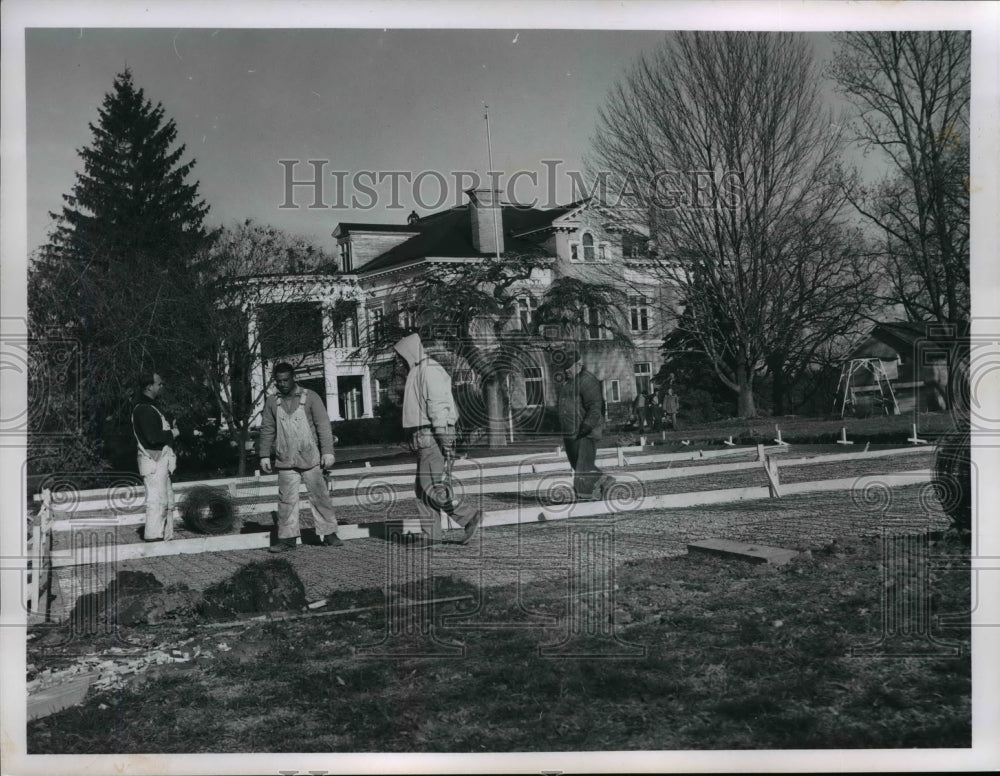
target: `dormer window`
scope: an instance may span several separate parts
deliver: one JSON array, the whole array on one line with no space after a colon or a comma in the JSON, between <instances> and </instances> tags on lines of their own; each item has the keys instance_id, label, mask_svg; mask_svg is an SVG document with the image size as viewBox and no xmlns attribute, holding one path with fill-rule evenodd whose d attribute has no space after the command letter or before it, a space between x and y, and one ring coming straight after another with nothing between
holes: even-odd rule
<instances>
[{"instance_id":1,"label":"dormer window","mask_svg":"<svg viewBox=\"0 0 1000 776\"><path fill-rule=\"evenodd\" d=\"M584 231L580 237L579 241L569 243L570 257L571 262L583 262L590 263L599 261L603 262L610 260L610 253L607 242L598 242L591 231Z\"/></svg>"}]
</instances>

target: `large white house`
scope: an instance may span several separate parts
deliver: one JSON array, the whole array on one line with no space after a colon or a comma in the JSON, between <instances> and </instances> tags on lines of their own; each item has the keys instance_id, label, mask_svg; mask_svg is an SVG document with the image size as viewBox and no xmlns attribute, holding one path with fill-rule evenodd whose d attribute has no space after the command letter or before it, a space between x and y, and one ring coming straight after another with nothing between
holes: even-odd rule
<instances>
[{"instance_id":1,"label":"large white house","mask_svg":"<svg viewBox=\"0 0 1000 776\"><path fill-rule=\"evenodd\" d=\"M417 325L408 306L412 303L415 284L432 266L467 261L488 262L507 251L541 250L552 259L547 269L537 271L519 287L518 309L510 321L511 329L525 328L546 288L558 277L570 276L617 285L627 297L624 326L633 339L634 348L606 347L585 358L602 383L610 419L623 417L638 390L648 390L662 362L660 347L670 324L665 313L677 304L673 290L657 281L647 249L645 236L630 228L618 227L587 200L545 210L501 202L498 192L487 189L468 190L468 203L419 218L414 212L404 224L339 223L333 233L341 260L339 275L278 275L256 280L276 287L274 299L301 305L302 315L315 317L315 343L297 356L300 381L324 397L332 420L372 417L380 403L393 400L386 363L366 358L353 358L365 332L394 317L404 328ZM555 400L555 384L541 353L520 365L510 386L510 406L519 416L541 411ZM267 380L272 364L288 355L263 338L254 380ZM330 310L340 301L357 301L354 314L334 327ZM476 375L451 363L453 384L475 390ZM608 336L596 319L580 333L581 339L600 339Z\"/></svg>"}]
</instances>

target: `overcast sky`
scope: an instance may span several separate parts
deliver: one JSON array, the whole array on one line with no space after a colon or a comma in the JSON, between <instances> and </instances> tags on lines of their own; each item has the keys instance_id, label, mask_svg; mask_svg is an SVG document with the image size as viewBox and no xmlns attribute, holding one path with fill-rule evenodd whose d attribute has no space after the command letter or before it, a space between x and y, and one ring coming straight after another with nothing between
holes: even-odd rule
<instances>
[{"instance_id":1,"label":"overcast sky","mask_svg":"<svg viewBox=\"0 0 1000 776\"><path fill-rule=\"evenodd\" d=\"M514 191L522 200L538 196L542 206L569 202L573 193L568 172L581 169L600 103L637 57L662 45L662 31L451 30L27 29L26 70L29 250L43 242L51 220L82 164L75 150L92 143L89 127L116 74L130 67L135 83L176 122L179 141L185 143L214 225L250 217L334 247L329 234L340 221L402 223L412 207L424 215L442 201L440 179L426 174L421 184L422 201L414 201L412 186L399 179L399 209L390 209L392 178L383 179L374 208L366 208L372 198L354 186L358 171L440 171L450 185L442 208L465 201L454 184L456 171L486 172L488 155L482 102L489 103L494 168L511 175L519 169L538 172L538 185L523 177ZM293 172L298 180L314 177L307 160L326 160L322 203L336 207L312 210L313 190L298 186L293 193L297 208L284 209L286 168L278 160L302 160ZM826 35L810 35L822 60L833 49ZM346 172L342 195L331 172ZM563 165L545 167L542 160L561 160ZM553 170L556 192L547 183Z\"/></svg>"}]
</instances>

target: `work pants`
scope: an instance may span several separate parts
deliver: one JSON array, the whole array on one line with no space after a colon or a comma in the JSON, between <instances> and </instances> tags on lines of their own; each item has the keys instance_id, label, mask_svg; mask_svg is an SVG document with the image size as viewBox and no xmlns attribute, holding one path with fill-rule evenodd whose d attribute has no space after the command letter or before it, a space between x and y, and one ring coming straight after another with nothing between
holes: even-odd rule
<instances>
[{"instance_id":1,"label":"work pants","mask_svg":"<svg viewBox=\"0 0 1000 776\"><path fill-rule=\"evenodd\" d=\"M139 472L143 479L145 491L145 525L143 539L148 540L160 539L169 540L173 537L173 522L174 496L170 479L170 468L175 456L168 448L160 452L157 460L141 453L138 457Z\"/></svg>"},{"instance_id":2,"label":"work pants","mask_svg":"<svg viewBox=\"0 0 1000 776\"><path fill-rule=\"evenodd\" d=\"M600 497L599 486L607 476L595 466L597 446L597 441L589 437L579 438L564 438L564 444L569 462L574 471L574 489L577 496L581 498L595 498Z\"/></svg>"},{"instance_id":3,"label":"work pants","mask_svg":"<svg viewBox=\"0 0 1000 776\"><path fill-rule=\"evenodd\" d=\"M470 503L464 502L457 505L452 501L452 489L444 483L444 473L446 461L444 454L430 429L421 429L413 433L412 445L417 455L417 469L415 481L415 493L417 500L417 510L422 530L429 535L433 536L437 534L440 526L440 511L444 511L462 527L466 526L478 510Z\"/></svg>"},{"instance_id":4,"label":"work pants","mask_svg":"<svg viewBox=\"0 0 1000 776\"><path fill-rule=\"evenodd\" d=\"M325 536L337 532L337 521L334 508L321 467L317 466L308 469L278 468L278 539L297 538L300 534L298 510L300 484L305 483L311 503L316 534Z\"/></svg>"}]
</instances>

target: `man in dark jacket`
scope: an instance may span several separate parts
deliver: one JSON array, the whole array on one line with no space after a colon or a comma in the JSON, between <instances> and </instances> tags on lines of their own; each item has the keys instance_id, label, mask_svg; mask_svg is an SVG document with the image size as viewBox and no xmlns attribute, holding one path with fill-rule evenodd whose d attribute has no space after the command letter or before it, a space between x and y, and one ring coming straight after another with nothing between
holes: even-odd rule
<instances>
[{"instance_id":1,"label":"man in dark jacket","mask_svg":"<svg viewBox=\"0 0 1000 776\"><path fill-rule=\"evenodd\" d=\"M575 342L554 351L551 355L551 362L559 388L557 398L557 411L568 460L574 471L574 490L579 500L593 500L601 498L614 479L600 471L595 464L597 445L602 436L603 423L602 408L602 392L600 383L594 375L584 367L580 360L581 354Z\"/></svg>"},{"instance_id":2,"label":"man in dark jacket","mask_svg":"<svg viewBox=\"0 0 1000 776\"><path fill-rule=\"evenodd\" d=\"M179 434L176 424L170 421L158 407L156 401L164 385L159 373L145 372L138 377L140 395L132 413L133 430L137 442L138 468L144 482L146 511L143 537L146 542L170 540L173 534L173 517L174 499L170 478L176 466L176 456L170 444Z\"/></svg>"}]
</instances>

